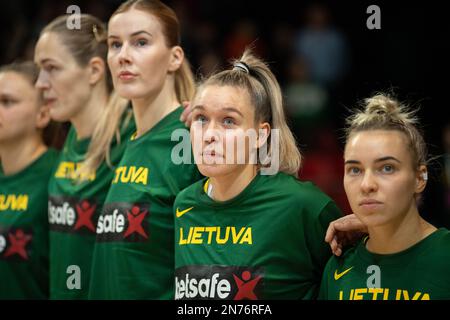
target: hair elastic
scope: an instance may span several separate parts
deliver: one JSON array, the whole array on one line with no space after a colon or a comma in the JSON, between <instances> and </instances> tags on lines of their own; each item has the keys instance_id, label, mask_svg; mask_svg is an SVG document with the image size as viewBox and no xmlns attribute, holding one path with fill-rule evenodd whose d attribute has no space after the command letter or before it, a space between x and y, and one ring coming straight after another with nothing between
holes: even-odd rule
<instances>
[{"instance_id":1,"label":"hair elastic","mask_svg":"<svg viewBox=\"0 0 450 320\"><path fill-rule=\"evenodd\" d=\"M250 69L247 64L241 61L240 61L233 63L233 70L239 70L243 71L248 74L250 74Z\"/></svg>"}]
</instances>

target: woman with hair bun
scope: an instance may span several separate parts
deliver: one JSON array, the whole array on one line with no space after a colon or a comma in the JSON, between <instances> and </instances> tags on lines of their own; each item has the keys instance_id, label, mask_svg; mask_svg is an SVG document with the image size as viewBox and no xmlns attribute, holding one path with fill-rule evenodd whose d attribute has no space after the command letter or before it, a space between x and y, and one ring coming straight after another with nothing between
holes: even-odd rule
<instances>
[{"instance_id":1,"label":"woman with hair bun","mask_svg":"<svg viewBox=\"0 0 450 320\"><path fill-rule=\"evenodd\" d=\"M342 257L332 257L325 268L321 287L320 298L335 300L409 300L450 299L450 232L444 228L438 229L423 219L419 214L418 201L427 184L427 148L419 128L415 112L391 97L379 94L365 100L364 108L356 111L348 118L346 132L344 188L355 217L349 218L345 217L341 220L358 219L367 229L368 235L342 254ZM355 227L359 223L350 223Z\"/></svg>"}]
</instances>

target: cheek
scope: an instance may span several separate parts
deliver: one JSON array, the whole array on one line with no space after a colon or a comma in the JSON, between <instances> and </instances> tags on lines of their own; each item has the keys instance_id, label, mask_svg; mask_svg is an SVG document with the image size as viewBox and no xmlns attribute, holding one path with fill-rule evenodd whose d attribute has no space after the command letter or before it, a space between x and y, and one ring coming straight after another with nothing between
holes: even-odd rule
<instances>
[{"instance_id":1,"label":"cheek","mask_svg":"<svg viewBox=\"0 0 450 320\"><path fill-rule=\"evenodd\" d=\"M32 109L26 107L22 105L19 110L12 111L5 114L4 119L6 124L9 124L12 129L16 132L24 132L33 128L35 124L34 123L35 115Z\"/></svg>"},{"instance_id":2,"label":"cheek","mask_svg":"<svg viewBox=\"0 0 450 320\"><path fill-rule=\"evenodd\" d=\"M348 178L345 176L344 175L343 186L344 184L344 189L346 193L349 203L356 201L357 194L357 183L354 179Z\"/></svg>"},{"instance_id":3,"label":"cheek","mask_svg":"<svg viewBox=\"0 0 450 320\"><path fill-rule=\"evenodd\" d=\"M203 147L202 132L202 127L196 124L192 124L190 130L190 136L192 148L194 153L197 153L201 151Z\"/></svg>"},{"instance_id":4,"label":"cheek","mask_svg":"<svg viewBox=\"0 0 450 320\"><path fill-rule=\"evenodd\" d=\"M152 51L154 52L145 52L141 55L137 57L136 62L137 65L140 70L142 75L147 77L148 81L153 81L158 78L165 77L167 73L169 58L168 54L162 51L162 49L158 49L158 52Z\"/></svg>"}]
</instances>

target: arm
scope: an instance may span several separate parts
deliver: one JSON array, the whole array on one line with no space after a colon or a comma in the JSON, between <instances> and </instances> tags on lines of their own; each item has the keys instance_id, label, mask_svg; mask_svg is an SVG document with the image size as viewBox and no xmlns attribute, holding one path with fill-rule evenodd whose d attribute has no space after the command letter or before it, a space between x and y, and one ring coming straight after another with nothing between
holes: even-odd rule
<instances>
[{"instance_id":1,"label":"arm","mask_svg":"<svg viewBox=\"0 0 450 320\"><path fill-rule=\"evenodd\" d=\"M333 221L330 223L326 232L325 240L330 246L333 253L337 256L341 256L343 246L354 243L364 235L362 234L368 233L367 228L356 216L355 214L350 214L338 219Z\"/></svg>"}]
</instances>

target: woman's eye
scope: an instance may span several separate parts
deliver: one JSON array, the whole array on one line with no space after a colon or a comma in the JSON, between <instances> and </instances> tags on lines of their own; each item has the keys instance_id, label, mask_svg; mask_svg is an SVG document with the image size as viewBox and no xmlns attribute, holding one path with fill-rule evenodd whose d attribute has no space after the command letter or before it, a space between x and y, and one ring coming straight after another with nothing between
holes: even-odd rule
<instances>
[{"instance_id":1,"label":"woman's eye","mask_svg":"<svg viewBox=\"0 0 450 320\"><path fill-rule=\"evenodd\" d=\"M144 39L140 39L136 41L136 45L139 47L143 47L143 46L147 45L148 41L147 43L147 40Z\"/></svg>"},{"instance_id":2,"label":"woman's eye","mask_svg":"<svg viewBox=\"0 0 450 320\"><path fill-rule=\"evenodd\" d=\"M50 72L54 71L56 68L56 67L52 65L48 65L44 67L45 71Z\"/></svg>"},{"instance_id":3,"label":"woman's eye","mask_svg":"<svg viewBox=\"0 0 450 320\"><path fill-rule=\"evenodd\" d=\"M236 124L235 123L234 119L230 118L225 118L223 121L224 124L228 126L232 125Z\"/></svg>"},{"instance_id":4,"label":"woman's eye","mask_svg":"<svg viewBox=\"0 0 450 320\"><path fill-rule=\"evenodd\" d=\"M116 49L120 48L120 44L121 46L120 42L116 41L113 41L109 43L109 48L112 49Z\"/></svg>"},{"instance_id":5,"label":"woman's eye","mask_svg":"<svg viewBox=\"0 0 450 320\"><path fill-rule=\"evenodd\" d=\"M396 170L395 169L392 165L384 165L381 169L382 172L385 173L392 173Z\"/></svg>"},{"instance_id":6,"label":"woman's eye","mask_svg":"<svg viewBox=\"0 0 450 320\"><path fill-rule=\"evenodd\" d=\"M206 117L205 117L202 115L198 115L194 117L194 120L197 122L203 123L202 124L206 122Z\"/></svg>"},{"instance_id":7,"label":"woman's eye","mask_svg":"<svg viewBox=\"0 0 450 320\"><path fill-rule=\"evenodd\" d=\"M0 99L0 105L1 105L5 107L9 107L13 105L13 104L17 102L16 101L11 99L3 98L5 99Z\"/></svg>"},{"instance_id":8,"label":"woman's eye","mask_svg":"<svg viewBox=\"0 0 450 320\"><path fill-rule=\"evenodd\" d=\"M359 168L355 167L351 167L347 169L347 173L351 175L357 175L362 171Z\"/></svg>"}]
</instances>

